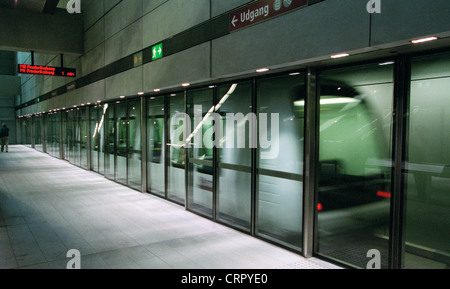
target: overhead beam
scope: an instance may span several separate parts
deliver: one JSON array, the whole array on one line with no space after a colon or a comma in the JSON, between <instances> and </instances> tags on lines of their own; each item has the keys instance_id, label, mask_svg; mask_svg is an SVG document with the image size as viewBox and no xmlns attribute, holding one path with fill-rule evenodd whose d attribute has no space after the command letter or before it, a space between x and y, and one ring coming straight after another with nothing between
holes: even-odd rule
<instances>
[{"instance_id":1,"label":"overhead beam","mask_svg":"<svg viewBox=\"0 0 450 289\"><path fill-rule=\"evenodd\" d=\"M0 39L0 49L14 51L33 51L41 53L56 54L82 55L84 51L83 38L83 23L81 14L70 14L64 9L56 9L54 14L41 14L20 10L16 10L4 8L0 8Z\"/></svg>"}]
</instances>

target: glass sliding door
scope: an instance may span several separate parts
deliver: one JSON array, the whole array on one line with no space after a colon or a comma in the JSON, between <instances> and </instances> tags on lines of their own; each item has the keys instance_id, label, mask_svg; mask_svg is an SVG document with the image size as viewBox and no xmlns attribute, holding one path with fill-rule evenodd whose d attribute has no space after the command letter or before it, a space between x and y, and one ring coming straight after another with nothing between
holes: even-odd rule
<instances>
[{"instance_id":1,"label":"glass sliding door","mask_svg":"<svg viewBox=\"0 0 450 289\"><path fill-rule=\"evenodd\" d=\"M257 101L259 134L257 180L257 197L256 234L300 251L302 246L303 166L304 120L305 78L304 74L294 74L264 79L257 81Z\"/></svg>"},{"instance_id":2,"label":"glass sliding door","mask_svg":"<svg viewBox=\"0 0 450 289\"><path fill-rule=\"evenodd\" d=\"M152 97L148 99L148 108L147 131L147 146L148 150L147 155L147 190L152 193L162 196L165 196L165 114L164 116L165 108L165 96L160 96L158 97Z\"/></svg>"},{"instance_id":3,"label":"glass sliding door","mask_svg":"<svg viewBox=\"0 0 450 289\"><path fill-rule=\"evenodd\" d=\"M439 269L450 268L450 220L448 216L450 209L450 155L449 151L450 131L450 53L436 55L413 58L411 65L411 79L408 120L406 158L405 189L406 200L405 219L405 240L404 245L403 268L422 269Z\"/></svg>"},{"instance_id":4,"label":"glass sliding door","mask_svg":"<svg viewBox=\"0 0 450 289\"><path fill-rule=\"evenodd\" d=\"M87 169L88 167L88 142L89 135L88 134L88 126L87 109L84 107L79 109L79 119L80 141L80 166L83 168Z\"/></svg>"},{"instance_id":5,"label":"glass sliding door","mask_svg":"<svg viewBox=\"0 0 450 289\"><path fill-rule=\"evenodd\" d=\"M213 181L213 159L214 143L218 140L217 137L219 119L215 119L210 112L214 112L213 94L214 90L208 88L206 89L188 91L188 112L191 122L191 127L190 132L192 132L187 138L187 143L191 146L188 150L188 198L187 207L192 210L212 218L213 194L214 190Z\"/></svg>"},{"instance_id":6,"label":"glass sliding door","mask_svg":"<svg viewBox=\"0 0 450 289\"><path fill-rule=\"evenodd\" d=\"M394 64L382 65L376 63L367 65L326 71L319 73L320 113L318 179L318 223L317 227L318 241L317 252L322 255L357 268L366 268L369 261L367 257L369 250L379 250L381 259L381 268L388 268L388 258L391 185L392 132L393 124L392 118L394 85L393 80Z\"/></svg>"},{"instance_id":7,"label":"glass sliding door","mask_svg":"<svg viewBox=\"0 0 450 289\"><path fill-rule=\"evenodd\" d=\"M91 170L96 171L94 172L99 172L99 162L100 140L101 140L99 131L100 131L99 127L100 123L100 118L102 110L102 105L96 105L90 108L90 134L89 134L91 146Z\"/></svg>"},{"instance_id":8,"label":"glass sliding door","mask_svg":"<svg viewBox=\"0 0 450 289\"><path fill-rule=\"evenodd\" d=\"M115 114L114 109L115 111L115 105L111 104L105 104L104 109L104 130L105 134L104 151L104 173L107 178L111 179L115 179L115 163L116 137Z\"/></svg>"},{"instance_id":9,"label":"glass sliding door","mask_svg":"<svg viewBox=\"0 0 450 289\"><path fill-rule=\"evenodd\" d=\"M168 96L169 110L167 113L168 116L167 125L169 129L169 142L166 144L168 153L168 162L169 162L167 171L168 175L167 177L168 181L167 194L168 198L178 203L183 204L185 203L186 194L185 181L185 161L186 157L185 153L186 151L185 147L186 131L186 121L184 113L185 111L185 98L184 93L176 93Z\"/></svg>"},{"instance_id":10,"label":"glass sliding door","mask_svg":"<svg viewBox=\"0 0 450 289\"><path fill-rule=\"evenodd\" d=\"M119 102L115 105L116 107L116 115L115 119L116 123L116 164L116 172L115 179L117 182L127 185L127 145L128 131L127 108L127 102Z\"/></svg>"},{"instance_id":11,"label":"glass sliding door","mask_svg":"<svg viewBox=\"0 0 450 289\"><path fill-rule=\"evenodd\" d=\"M252 148L251 141L252 133L256 133L257 130L256 115L252 113L252 81L241 83L222 85L217 88L218 97L216 109L221 118L222 133L218 147L217 184L216 192L218 192L217 209L218 207L217 219L221 221L249 232L251 228L251 212L252 200L251 196L252 188L252 176L251 172L252 160Z\"/></svg>"},{"instance_id":12,"label":"glass sliding door","mask_svg":"<svg viewBox=\"0 0 450 289\"><path fill-rule=\"evenodd\" d=\"M141 176L141 133L141 106L140 99L133 101L127 102L127 116L128 146L127 144L128 150L127 154L128 160L127 174L128 182L128 186L136 189L141 190L142 183Z\"/></svg>"}]
</instances>

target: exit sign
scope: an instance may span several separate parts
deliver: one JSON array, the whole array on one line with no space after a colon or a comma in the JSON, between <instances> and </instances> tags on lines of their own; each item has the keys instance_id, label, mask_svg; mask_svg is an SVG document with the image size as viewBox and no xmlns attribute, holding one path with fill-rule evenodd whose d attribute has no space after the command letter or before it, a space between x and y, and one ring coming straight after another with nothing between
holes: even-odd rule
<instances>
[{"instance_id":1,"label":"exit sign","mask_svg":"<svg viewBox=\"0 0 450 289\"><path fill-rule=\"evenodd\" d=\"M161 43L152 47L152 60L154 60L159 59L163 57L163 44Z\"/></svg>"},{"instance_id":2,"label":"exit sign","mask_svg":"<svg viewBox=\"0 0 450 289\"><path fill-rule=\"evenodd\" d=\"M45 66L33 65L19 64L18 67L18 73L21 74L45 75L50 76L76 77L76 69L68 68L55 67Z\"/></svg>"}]
</instances>

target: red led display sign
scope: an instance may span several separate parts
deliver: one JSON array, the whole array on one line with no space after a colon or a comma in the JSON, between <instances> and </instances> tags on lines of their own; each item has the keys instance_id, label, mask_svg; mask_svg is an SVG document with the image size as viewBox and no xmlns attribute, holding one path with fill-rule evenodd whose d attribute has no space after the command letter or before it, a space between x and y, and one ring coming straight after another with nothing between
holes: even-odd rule
<instances>
[{"instance_id":1,"label":"red led display sign","mask_svg":"<svg viewBox=\"0 0 450 289\"><path fill-rule=\"evenodd\" d=\"M20 64L18 67L18 73L21 74L29 74L40 75L55 76L72 77L76 77L76 69L70 68L52 67L48 66L30 65Z\"/></svg>"}]
</instances>

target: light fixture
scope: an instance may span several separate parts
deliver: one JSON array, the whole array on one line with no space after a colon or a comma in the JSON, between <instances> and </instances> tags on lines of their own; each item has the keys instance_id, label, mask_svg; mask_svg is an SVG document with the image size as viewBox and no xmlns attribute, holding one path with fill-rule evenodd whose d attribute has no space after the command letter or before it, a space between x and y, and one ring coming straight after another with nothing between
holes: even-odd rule
<instances>
[{"instance_id":1,"label":"light fixture","mask_svg":"<svg viewBox=\"0 0 450 289\"><path fill-rule=\"evenodd\" d=\"M188 87L192 84L188 83L183 83L182 86L184 87Z\"/></svg>"},{"instance_id":2,"label":"light fixture","mask_svg":"<svg viewBox=\"0 0 450 289\"><path fill-rule=\"evenodd\" d=\"M341 53L339 54L331 55L331 58L335 59L340 58L347 57L350 55L347 53Z\"/></svg>"},{"instance_id":3,"label":"light fixture","mask_svg":"<svg viewBox=\"0 0 450 289\"><path fill-rule=\"evenodd\" d=\"M97 103L101 103L101 100L98 100Z\"/></svg>"},{"instance_id":4,"label":"light fixture","mask_svg":"<svg viewBox=\"0 0 450 289\"><path fill-rule=\"evenodd\" d=\"M144 92L138 92L138 95L144 95Z\"/></svg>"},{"instance_id":5,"label":"light fixture","mask_svg":"<svg viewBox=\"0 0 450 289\"><path fill-rule=\"evenodd\" d=\"M120 95L120 99L124 99L125 97L123 94L121 97Z\"/></svg>"},{"instance_id":6,"label":"light fixture","mask_svg":"<svg viewBox=\"0 0 450 289\"><path fill-rule=\"evenodd\" d=\"M261 73L266 72L270 70L269 68L261 68L256 70L257 73Z\"/></svg>"},{"instance_id":7,"label":"light fixture","mask_svg":"<svg viewBox=\"0 0 450 289\"><path fill-rule=\"evenodd\" d=\"M391 65L395 63L394 61L386 61L388 62L384 62L377 64L380 66Z\"/></svg>"},{"instance_id":8,"label":"light fixture","mask_svg":"<svg viewBox=\"0 0 450 289\"><path fill-rule=\"evenodd\" d=\"M293 72L295 73L291 73L288 75L293 76L298 75L301 73L299 72Z\"/></svg>"},{"instance_id":9,"label":"light fixture","mask_svg":"<svg viewBox=\"0 0 450 289\"><path fill-rule=\"evenodd\" d=\"M160 92L162 90L160 89L155 89L152 91L156 92Z\"/></svg>"},{"instance_id":10,"label":"light fixture","mask_svg":"<svg viewBox=\"0 0 450 289\"><path fill-rule=\"evenodd\" d=\"M414 44L416 44L432 41L436 40L439 38L432 36L434 37L429 37L418 39L417 39L410 41Z\"/></svg>"}]
</instances>

